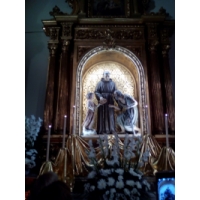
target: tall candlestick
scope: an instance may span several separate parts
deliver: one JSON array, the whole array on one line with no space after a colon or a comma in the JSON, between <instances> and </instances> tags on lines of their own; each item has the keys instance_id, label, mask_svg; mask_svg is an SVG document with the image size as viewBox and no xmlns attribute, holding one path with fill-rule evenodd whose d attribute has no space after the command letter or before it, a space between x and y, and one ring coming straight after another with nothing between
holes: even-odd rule
<instances>
[{"instance_id":1,"label":"tall candlestick","mask_svg":"<svg viewBox=\"0 0 200 200\"><path fill-rule=\"evenodd\" d=\"M146 111L146 118L147 124L146 122L147 128L147 134L149 134L149 126L148 122L149 124L148 119L148 107L149 106L145 105Z\"/></svg>"},{"instance_id":2,"label":"tall candlestick","mask_svg":"<svg viewBox=\"0 0 200 200\"><path fill-rule=\"evenodd\" d=\"M65 114L64 118L64 122L63 135L63 141L62 146L64 149L65 145L65 141L66 129L66 122L67 116Z\"/></svg>"},{"instance_id":3,"label":"tall candlestick","mask_svg":"<svg viewBox=\"0 0 200 200\"><path fill-rule=\"evenodd\" d=\"M75 116L76 110L76 106L74 104L73 109L74 107L73 114L73 134L75 134Z\"/></svg>"},{"instance_id":4,"label":"tall candlestick","mask_svg":"<svg viewBox=\"0 0 200 200\"><path fill-rule=\"evenodd\" d=\"M166 139L166 147L168 148L169 147L169 143L168 132L168 114L165 114L165 125Z\"/></svg>"},{"instance_id":5,"label":"tall candlestick","mask_svg":"<svg viewBox=\"0 0 200 200\"><path fill-rule=\"evenodd\" d=\"M49 153L50 139L51 129L51 125L49 125L48 133L47 144L47 148L46 157L46 161L49 161Z\"/></svg>"}]
</instances>

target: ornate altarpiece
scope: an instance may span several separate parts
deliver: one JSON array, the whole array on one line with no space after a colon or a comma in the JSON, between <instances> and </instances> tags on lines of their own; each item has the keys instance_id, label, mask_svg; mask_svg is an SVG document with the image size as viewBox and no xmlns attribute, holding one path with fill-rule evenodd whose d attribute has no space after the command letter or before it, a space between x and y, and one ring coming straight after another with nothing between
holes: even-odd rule
<instances>
[{"instance_id":1,"label":"ornate altarpiece","mask_svg":"<svg viewBox=\"0 0 200 200\"><path fill-rule=\"evenodd\" d=\"M101 79L104 68L111 70L111 77L116 83L119 89L133 96L138 102L139 113L138 126L141 130L143 135L149 134L153 135L160 144L165 144L165 133L164 114L169 113L169 126L170 142L173 146L175 135L175 117L174 102L172 92L172 84L170 75L169 60L168 54L170 47L170 38L174 31L175 20L167 20L167 14L162 7L158 13L147 13L148 1L127 0L125 10L122 16L103 15L103 16L95 14L92 9L92 0L86 1L67 1L72 8L72 14L62 13L56 5L50 13L54 18L49 20L43 20L44 31L49 40L48 44L49 54L49 65L44 114L44 122L42 130L43 139L42 154L45 160L46 136L49 124L52 124L52 130L50 152L50 159L54 160L62 142L63 126L63 116L67 114L67 135L74 134L81 136L82 127L81 125L85 115L86 109L86 103L85 96L88 91L94 91L95 84ZM89 137L83 138L85 140L91 139ZM148 110L144 107L148 104Z\"/></svg>"}]
</instances>

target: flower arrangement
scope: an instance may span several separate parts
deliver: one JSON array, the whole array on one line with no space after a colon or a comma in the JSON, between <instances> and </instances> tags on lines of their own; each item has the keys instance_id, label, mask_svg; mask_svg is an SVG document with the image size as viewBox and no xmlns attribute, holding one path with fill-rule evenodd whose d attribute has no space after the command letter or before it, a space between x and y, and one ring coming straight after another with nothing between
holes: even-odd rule
<instances>
[{"instance_id":1,"label":"flower arrangement","mask_svg":"<svg viewBox=\"0 0 200 200\"><path fill-rule=\"evenodd\" d=\"M25 116L25 167L28 169L35 167L36 163L35 162L36 155L38 150L34 149L34 144L40 130L41 124L42 124L42 120L40 118L36 119L34 115L30 115L32 116L29 118Z\"/></svg>"},{"instance_id":2,"label":"flower arrangement","mask_svg":"<svg viewBox=\"0 0 200 200\"><path fill-rule=\"evenodd\" d=\"M113 138L115 140L109 140L107 135L100 136L97 142L98 145L95 149L91 140L89 142L89 148L88 155L92 167L92 171L88 175L88 181L84 184L84 189L87 199L94 199L114 200L118 199L129 200L138 200L142 199L149 200L148 196L150 189L150 184L144 178L140 169L148 160L149 154L148 150L141 155L140 156L140 152L142 144L142 137L137 137L131 136L131 137L126 134L124 141L124 145L119 139L116 133ZM96 153L98 148L100 153Z\"/></svg>"}]
</instances>

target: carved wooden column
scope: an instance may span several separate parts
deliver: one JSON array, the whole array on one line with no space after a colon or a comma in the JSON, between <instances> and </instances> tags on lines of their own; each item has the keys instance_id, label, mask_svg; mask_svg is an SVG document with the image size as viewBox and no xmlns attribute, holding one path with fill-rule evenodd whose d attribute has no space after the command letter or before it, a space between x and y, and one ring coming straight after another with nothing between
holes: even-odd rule
<instances>
[{"instance_id":1,"label":"carved wooden column","mask_svg":"<svg viewBox=\"0 0 200 200\"><path fill-rule=\"evenodd\" d=\"M61 22L62 30L61 40L62 42L62 50L60 58L59 76L58 85L58 94L56 102L57 102L55 116L55 129L56 129L58 133L62 130L63 130L64 124L64 115L67 115L67 124L66 128L68 133L69 131L70 111L70 75L71 71L70 66L70 62L69 60L71 52L70 49L70 42L72 38L72 27L73 23L71 22Z\"/></svg>"},{"instance_id":2,"label":"carved wooden column","mask_svg":"<svg viewBox=\"0 0 200 200\"><path fill-rule=\"evenodd\" d=\"M161 34L162 50L162 81L163 87L164 105L164 112L168 114L169 115L168 120L169 133L172 134L176 133L175 132L175 110L172 87L171 75L170 70L169 61L169 57L168 53L170 48L169 39L169 30L166 28L165 28L161 30Z\"/></svg>"},{"instance_id":3,"label":"carved wooden column","mask_svg":"<svg viewBox=\"0 0 200 200\"><path fill-rule=\"evenodd\" d=\"M151 104L150 109L151 110L152 134L163 134L164 128L164 113L163 109L162 92L161 84L160 71L159 67L160 67L158 51L158 46L159 44L158 39L157 28L157 24L155 23L149 23L148 26L149 52L149 65L148 69L149 79L150 92L149 90L150 96L150 100Z\"/></svg>"},{"instance_id":4,"label":"carved wooden column","mask_svg":"<svg viewBox=\"0 0 200 200\"><path fill-rule=\"evenodd\" d=\"M47 82L46 95L44 113L44 122L43 127L45 130L49 130L48 129L49 124L51 124L53 129L54 129L54 125L53 123L54 119L55 105L55 98L57 77L56 69L58 66L58 61L57 63L58 57L58 41L59 31L59 27L49 27L51 28L47 28L46 33L49 37L50 35L50 40L48 44L49 54L49 60L48 77Z\"/></svg>"},{"instance_id":5,"label":"carved wooden column","mask_svg":"<svg viewBox=\"0 0 200 200\"><path fill-rule=\"evenodd\" d=\"M68 40L64 40L62 44L62 51L60 59L59 78L58 89L57 104L55 121L54 126L55 124L55 129L59 131L62 130L63 130L64 124L64 115L67 115L67 124L66 128L68 133L69 122L68 124L69 118L69 93L70 95L69 87L70 82L69 84L70 75L69 77L70 72L69 59L69 49L70 41Z\"/></svg>"}]
</instances>

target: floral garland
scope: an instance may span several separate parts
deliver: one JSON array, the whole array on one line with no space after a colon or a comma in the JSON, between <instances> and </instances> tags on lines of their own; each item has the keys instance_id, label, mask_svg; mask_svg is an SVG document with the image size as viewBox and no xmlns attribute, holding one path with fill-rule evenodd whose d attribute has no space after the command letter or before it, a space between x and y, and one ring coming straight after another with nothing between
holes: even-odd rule
<instances>
[{"instance_id":1,"label":"floral garland","mask_svg":"<svg viewBox=\"0 0 200 200\"><path fill-rule=\"evenodd\" d=\"M112 145L108 140L107 134L100 137L97 141L100 149L100 154L101 158L99 163L97 157L99 156L96 152L90 139L89 144L90 151L87 152L92 166L92 171L88 174L87 181L84 186L85 196L88 199L93 199L116 200L114 199L132 200L149 199L148 196L150 189L150 184L144 178L142 173L139 169L148 161L149 153L147 150L141 157L140 153L142 141L142 137L130 137L126 133L124 144L120 146L118 137L116 134Z\"/></svg>"}]
</instances>

